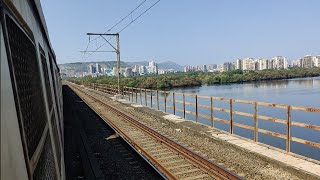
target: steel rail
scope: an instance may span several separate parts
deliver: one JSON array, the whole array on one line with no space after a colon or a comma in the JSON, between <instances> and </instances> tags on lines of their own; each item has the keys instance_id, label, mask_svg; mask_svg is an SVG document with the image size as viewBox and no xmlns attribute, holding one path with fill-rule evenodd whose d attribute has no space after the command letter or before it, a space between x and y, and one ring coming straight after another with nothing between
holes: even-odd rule
<instances>
[{"instance_id":1,"label":"steel rail","mask_svg":"<svg viewBox=\"0 0 320 180\"><path fill-rule=\"evenodd\" d=\"M77 87L73 86L87 96L94 100L94 101L99 103L112 112L116 114L124 119L134 126L147 134L168 147L191 162L193 164L200 169L206 172L211 176L218 179L243 179L243 178L228 170L223 167L192 151L183 146L176 142L168 138L139 122L129 115L107 104L103 101L85 92ZM172 174L164 167L153 158L145 151L143 151L143 154L147 155L150 160L157 164L155 165L160 168L167 175L169 179L176 179L174 175ZM130 142L137 146L132 140ZM139 147L140 150L143 150L143 148ZM123 132L120 130L119 128L119 132Z\"/></svg>"}]
</instances>

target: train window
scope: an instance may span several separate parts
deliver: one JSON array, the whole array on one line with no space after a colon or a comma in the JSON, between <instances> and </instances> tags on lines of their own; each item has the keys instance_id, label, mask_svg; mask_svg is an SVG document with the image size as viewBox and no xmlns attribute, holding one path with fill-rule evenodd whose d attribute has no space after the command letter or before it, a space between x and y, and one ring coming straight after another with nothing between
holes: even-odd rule
<instances>
[{"instance_id":1,"label":"train window","mask_svg":"<svg viewBox=\"0 0 320 180\"><path fill-rule=\"evenodd\" d=\"M49 52L48 56L49 54L50 69L52 76L51 76L53 84L55 97L56 102L55 105L57 109L58 114L62 113L61 112L59 108L60 106L59 102L60 100L58 96L57 84L56 79L57 79L57 75L53 65L54 65L53 63L53 59L51 55L50 54ZM57 133L58 133L59 129L61 133L61 128L59 127L61 127L60 123L63 123L59 121L59 117L60 119L59 115L58 117L52 119L57 122L53 122L60 128L57 129ZM61 140L62 142L62 139Z\"/></svg>"},{"instance_id":2,"label":"train window","mask_svg":"<svg viewBox=\"0 0 320 180\"><path fill-rule=\"evenodd\" d=\"M34 180L51 179L57 179L57 178L54 161L53 153L51 145L50 134L48 133L46 138L42 153L41 153L38 164L34 172L33 177Z\"/></svg>"},{"instance_id":3,"label":"train window","mask_svg":"<svg viewBox=\"0 0 320 180\"><path fill-rule=\"evenodd\" d=\"M50 83L48 71L46 59L44 51L40 44L39 43L40 55L42 65L43 75L44 75L45 87L47 96L48 104L50 111L51 112L53 102L52 104L52 95Z\"/></svg>"},{"instance_id":4,"label":"train window","mask_svg":"<svg viewBox=\"0 0 320 180\"><path fill-rule=\"evenodd\" d=\"M56 91L57 85L55 79L56 79L56 75L53 68L54 68L53 66L52 57L50 53L48 53L50 68L51 77L51 81L53 85L53 87L54 97L56 101L54 102L56 102L55 105L56 109L58 106L57 102L58 100L57 96L58 98L57 89Z\"/></svg>"},{"instance_id":5,"label":"train window","mask_svg":"<svg viewBox=\"0 0 320 180\"><path fill-rule=\"evenodd\" d=\"M8 35L8 41L10 53L10 70L12 74L12 80L14 85L16 100L17 111L19 112L20 116L19 116L25 137L27 147L27 151L30 159L34 153L39 143L46 125L46 113L44 103L44 99L43 92L41 86L40 71L38 61L37 61L35 45L33 43L28 37L9 16L6 16L6 27Z\"/></svg>"},{"instance_id":6,"label":"train window","mask_svg":"<svg viewBox=\"0 0 320 180\"><path fill-rule=\"evenodd\" d=\"M57 122L56 118L55 113L53 113L51 118L52 126L53 137L56 149L56 151L59 167L60 169L61 157L61 148L60 150L61 146L59 140L58 127L56 122Z\"/></svg>"}]
</instances>

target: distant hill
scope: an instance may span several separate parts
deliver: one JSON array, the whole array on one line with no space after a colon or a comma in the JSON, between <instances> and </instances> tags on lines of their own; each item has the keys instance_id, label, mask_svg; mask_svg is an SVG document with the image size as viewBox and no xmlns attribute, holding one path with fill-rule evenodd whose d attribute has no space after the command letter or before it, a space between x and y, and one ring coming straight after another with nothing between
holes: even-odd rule
<instances>
[{"instance_id":1,"label":"distant hill","mask_svg":"<svg viewBox=\"0 0 320 180\"><path fill-rule=\"evenodd\" d=\"M139 65L148 66L148 63L150 62L146 61L141 61L137 62L124 62L131 67L134 67L134 65Z\"/></svg>"},{"instance_id":2,"label":"distant hill","mask_svg":"<svg viewBox=\"0 0 320 180\"><path fill-rule=\"evenodd\" d=\"M158 68L161 69L173 69L179 71L183 71L183 66L180 65L176 63L169 61L165 62L163 62L158 64Z\"/></svg>"},{"instance_id":3,"label":"distant hill","mask_svg":"<svg viewBox=\"0 0 320 180\"><path fill-rule=\"evenodd\" d=\"M89 64L93 64L98 63L103 67L105 67L112 68L117 66L117 62L115 61L101 61L99 62L81 62L69 63L61 64L57 65L61 68L61 73L71 74L70 75L84 72L88 72L88 68ZM183 66L173 62L167 61L168 62L164 62L158 63L158 68L161 69L173 69L178 71L182 71L183 70ZM148 61L141 61L137 62L121 62L121 67L133 67L138 64L139 65L148 66Z\"/></svg>"}]
</instances>

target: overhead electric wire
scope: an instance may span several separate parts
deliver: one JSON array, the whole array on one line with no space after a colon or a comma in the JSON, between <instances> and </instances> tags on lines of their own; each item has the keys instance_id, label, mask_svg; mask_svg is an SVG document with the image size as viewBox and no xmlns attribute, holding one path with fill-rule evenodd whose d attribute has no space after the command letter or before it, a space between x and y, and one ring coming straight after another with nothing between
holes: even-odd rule
<instances>
[{"instance_id":1,"label":"overhead electric wire","mask_svg":"<svg viewBox=\"0 0 320 180\"><path fill-rule=\"evenodd\" d=\"M106 31L103 33L106 33L110 31L122 22L128 17L133 14L133 12L137 10L140 6L144 4L147 0L142 1L136 8L135 8L128 14L119 21ZM101 37L99 35L98 37L94 38L96 39L90 40L90 37L88 43L85 50L84 49L82 59L84 58L85 54L86 53L91 42L98 39L99 38ZM110 38L109 40L111 40Z\"/></svg>"},{"instance_id":2,"label":"overhead electric wire","mask_svg":"<svg viewBox=\"0 0 320 180\"><path fill-rule=\"evenodd\" d=\"M159 0L157 1L142 13L133 20L118 32L119 34L121 32L134 22L149 10L153 7L159 2L162 0Z\"/></svg>"},{"instance_id":3,"label":"overhead electric wire","mask_svg":"<svg viewBox=\"0 0 320 180\"><path fill-rule=\"evenodd\" d=\"M148 8L142 13L134 19L123 28L117 33L119 33L123 31L124 30L134 22L138 19L144 14L148 11L158 3L162 0L159 0L157 1ZM97 51L102 47L107 44L107 42L101 45L90 54L89 55L89 56L96 52ZM113 36L107 41L109 41L115 37Z\"/></svg>"}]
</instances>

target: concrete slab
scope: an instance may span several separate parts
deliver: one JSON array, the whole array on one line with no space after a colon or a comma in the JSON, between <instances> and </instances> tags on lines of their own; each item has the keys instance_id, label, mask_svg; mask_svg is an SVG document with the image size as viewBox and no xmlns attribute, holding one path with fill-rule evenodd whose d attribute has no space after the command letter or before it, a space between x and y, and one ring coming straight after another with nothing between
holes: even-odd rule
<instances>
[{"instance_id":1,"label":"concrete slab","mask_svg":"<svg viewBox=\"0 0 320 180\"><path fill-rule=\"evenodd\" d=\"M131 104L132 107L137 107L135 108L142 107L143 107L143 105L137 104Z\"/></svg>"},{"instance_id":2,"label":"concrete slab","mask_svg":"<svg viewBox=\"0 0 320 180\"><path fill-rule=\"evenodd\" d=\"M302 170L312 172L312 173L320 175L320 169L318 164L318 166L309 162L305 162L303 163L292 165L295 167L302 169Z\"/></svg>"},{"instance_id":3,"label":"concrete slab","mask_svg":"<svg viewBox=\"0 0 320 180\"><path fill-rule=\"evenodd\" d=\"M166 115L162 117L170 121L175 122L181 122L186 121L180 117L175 115L169 114L170 115Z\"/></svg>"},{"instance_id":4,"label":"concrete slab","mask_svg":"<svg viewBox=\"0 0 320 180\"><path fill-rule=\"evenodd\" d=\"M113 96L114 99L120 102L127 102L127 100L123 99L118 99L114 97Z\"/></svg>"},{"instance_id":5,"label":"concrete slab","mask_svg":"<svg viewBox=\"0 0 320 180\"><path fill-rule=\"evenodd\" d=\"M261 148L264 146L260 146L256 144L249 142L248 143L238 144L237 143L238 146L246 149L250 151L255 152L252 150L256 149Z\"/></svg>"},{"instance_id":6,"label":"concrete slab","mask_svg":"<svg viewBox=\"0 0 320 180\"><path fill-rule=\"evenodd\" d=\"M237 145L246 144L248 143L244 140L240 139L232 139L234 140L230 140L227 142Z\"/></svg>"},{"instance_id":7,"label":"concrete slab","mask_svg":"<svg viewBox=\"0 0 320 180\"><path fill-rule=\"evenodd\" d=\"M239 138L231 136L224 136L219 138L222 139L226 141L237 140L239 140Z\"/></svg>"}]
</instances>

